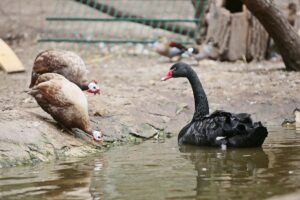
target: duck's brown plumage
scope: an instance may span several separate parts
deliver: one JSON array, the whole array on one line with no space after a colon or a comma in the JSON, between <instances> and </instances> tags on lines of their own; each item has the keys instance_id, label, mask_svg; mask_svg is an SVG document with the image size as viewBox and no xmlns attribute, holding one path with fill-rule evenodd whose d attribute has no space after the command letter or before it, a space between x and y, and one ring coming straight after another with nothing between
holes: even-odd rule
<instances>
[{"instance_id":1,"label":"duck's brown plumage","mask_svg":"<svg viewBox=\"0 0 300 200\"><path fill-rule=\"evenodd\" d=\"M161 37L155 42L154 46L154 50L159 54L166 57L171 58L178 56L180 57L187 49L186 47L181 44L174 42L170 41L165 37Z\"/></svg>"},{"instance_id":2,"label":"duck's brown plumage","mask_svg":"<svg viewBox=\"0 0 300 200\"><path fill-rule=\"evenodd\" d=\"M38 54L34 62L32 73L31 82L29 87L32 88L35 84L39 76L45 73L55 73L63 75L65 78L79 86L83 90L88 90L87 72L86 67L83 60L76 54L72 52L58 49L51 49L49 50L45 50Z\"/></svg>"},{"instance_id":3,"label":"duck's brown plumage","mask_svg":"<svg viewBox=\"0 0 300 200\"><path fill-rule=\"evenodd\" d=\"M90 123L88 113L88 105L87 100L84 94L79 87L62 76L58 74L52 73L46 73L41 75L37 78L36 83L29 92L36 100L43 110L50 114L54 119L63 125L68 128L78 128L90 134L91 132Z\"/></svg>"},{"instance_id":4,"label":"duck's brown plumage","mask_svg":"<svg viewBox=\"0 0 300 200\"><path fill-rule=\"evenodd\" d=\"M172 61L174 57L176 61L177 60L180 60L183 53L187 52L192 55L198 54L198 52L199 52L197 48L191 47L188 48L182 44L173 41L169 41L166 37L160 37L154 44L153 46L155 51L159 54L163 56L168 57Z\"/></svg>"}]
</instances>

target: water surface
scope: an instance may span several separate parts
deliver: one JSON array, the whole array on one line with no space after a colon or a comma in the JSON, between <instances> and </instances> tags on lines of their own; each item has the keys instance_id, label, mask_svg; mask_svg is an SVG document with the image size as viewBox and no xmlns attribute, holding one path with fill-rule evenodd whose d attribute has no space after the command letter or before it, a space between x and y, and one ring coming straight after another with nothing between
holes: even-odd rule
<instances>
[{"instance_id":1,"label":"water surface","mask_svg":"<svg viewBox=\"0 0 300 200\"><path fill-rule=\"evenodd\" d=\"M232 149L222 150L218 148L203 148L187 146L178 147L176 137L164 140L164 142L148 141L139 145L129 145L121 146L89 158L53 162L30 166L0 169L0 199L103 199L198 199L262 199L276 195L289 193L300 189L300 130L290 129L283 129L279 127L269 127L269 135L263 148L242 149Z\"/></svg>"}]
</instances>

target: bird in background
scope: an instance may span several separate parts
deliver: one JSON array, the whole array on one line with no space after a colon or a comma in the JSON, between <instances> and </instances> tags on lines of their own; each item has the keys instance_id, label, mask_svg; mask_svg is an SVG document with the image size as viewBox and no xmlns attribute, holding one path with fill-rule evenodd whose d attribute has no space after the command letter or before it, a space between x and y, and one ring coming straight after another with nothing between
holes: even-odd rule
<instances>
[{"instance_id":1,"label":"bird in background","mask_svg":"<svg viewBox=\"0 0 300 200\"><path fill-rule=\"evenodd\" d=\"M194 53L190 53L189 49L188 51L190 56L194 58L197 62L198 66L201 60L208 59L217 60L219 57L219 46L217 42L213 42L215 41L211 38L210 38L203 44L201 46L197 54Z\"/></svg>"},{"instance_id":2,"label":"bird in background","mask_svg":"<svg viewBox=\"0 0 300 200\"><path fill-rule=\"evenodd\" d=\"M59 123L64 127L68 129L76 128L80 129L85 132L92 136L96 141L102 141L102 135L101 131L92 130L90 123L88 112L88 103L85 95L79 87L72 82L68 80L63 76L59 74L53 73L45 73L37 77L35 81L35 85L29 90L28 94L34 97L36 101L43 110L49 114Z\"/></svg>"},{"instance_id":3,"label":"bird in background","mask_svg":"<svg viewBox=\"0 0 300 200\"><path fill-rule=\"evenodd\" d=\"M209 113L209 109L208 100L204 90L196 72L186 63L179 62L173 65L168 72L165 77L161 78L163 82L171 78L178 78L180 77L188 79L191 85L194 94L195 110L192 120L187 125L183 127L178 136L178 144L189 144L201 146L219 146L223 148L232 147L260 147L263 143L268 134L267 129L259 122L253 122L250 114L244 113L233 113L222 111L216 111L210 114Z\"/></svg>"},{"instance_id":4,"label":"bird in background","mask_svg":"<svg viewBox=\"0 0 300 200\"><path fill-rule=\"evenodd\" d=\"M183 53L187 52L190 54L196 54L198 53L198 49L192 47L188 48L182 44L173 41L169 41L167 37L160 37L153 43L153 47L155 51L156 52L160 55L166 57L170 59L170 61L177 61L181 59Z\"/></svg>"},{"instance_id":5,"label":"bird in background","mask_svg":"<svg viewBox=\"0 0 300 200\"><path fill-rule=\"evenodd\" d=\"M296 107L293 111L294 119L285 119L282 123L281 125L284 127L300 127L300 109Z\"/></svg>"},{"instance_id":6,"label":"bird in background","mask_svg":"<svg viewBox=\"0 0 300 200\"><path fill-rule=\"evenodd\" d=\"M70 81L74 83L83 90L93 94L100 94L100 89L96 81L88 81L87 76L88 71L84 62L81 57L73 52L59 49L49 49L45 50L38 54L34 62L32 70L31 81L29 88L31 88L35 85L37 80L39 76L45 73L55 73L59 74L63 76Z\"/></svg>"}]
</instances>

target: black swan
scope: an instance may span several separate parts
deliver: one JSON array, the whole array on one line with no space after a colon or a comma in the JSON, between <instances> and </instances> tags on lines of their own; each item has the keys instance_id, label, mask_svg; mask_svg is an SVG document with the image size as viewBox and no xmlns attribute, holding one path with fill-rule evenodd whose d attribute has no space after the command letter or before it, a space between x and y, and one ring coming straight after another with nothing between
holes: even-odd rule
<instances>
[{"instance_id":1,"label":"black swan","mask_svg":"<svg viewBox=\"0 0 300 200\"><path fill-rule=\"evenodd\" d=\"M242 113L235 114L223 111L216 111L209 115L209 107L207 98L201 83L195 71L190 66L185 63L180 62L173 65L168 72L166 76L162 78L162 81L172 78L185 77L189 80L194 94L195 106L195 110L192 121L188 124L179 132L178 139L178 144L189 144L201 146L221 146L225 145L229 147L258 147L262 145L268 134L267 129L259 122L252 122L250 114Z\"/></svg>"}]
</instances>

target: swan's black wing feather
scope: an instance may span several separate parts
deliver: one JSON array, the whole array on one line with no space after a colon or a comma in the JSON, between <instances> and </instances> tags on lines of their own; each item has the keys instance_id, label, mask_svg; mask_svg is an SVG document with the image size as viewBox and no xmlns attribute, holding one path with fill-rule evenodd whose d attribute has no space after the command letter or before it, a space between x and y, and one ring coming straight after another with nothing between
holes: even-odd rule
<instances>
[{"instance_id":1,"label":"swan's black wing feather","mask_svg":"<svg viewBox=\"0 0 300 200\"><path fill-rule=\"evenodd\" d=\"M250 114L244 113L233 114L228 112L220 111L216 111L211 114L203 117L200 119L193 119L191 123L186 126L180 131L178 139L179 144L192 144L202 146L220 146L221 144L225 144L232 147L252 147L261 146L267 136L267 129L259 122L253 123Z\"/></svg>"}]
</instances>

